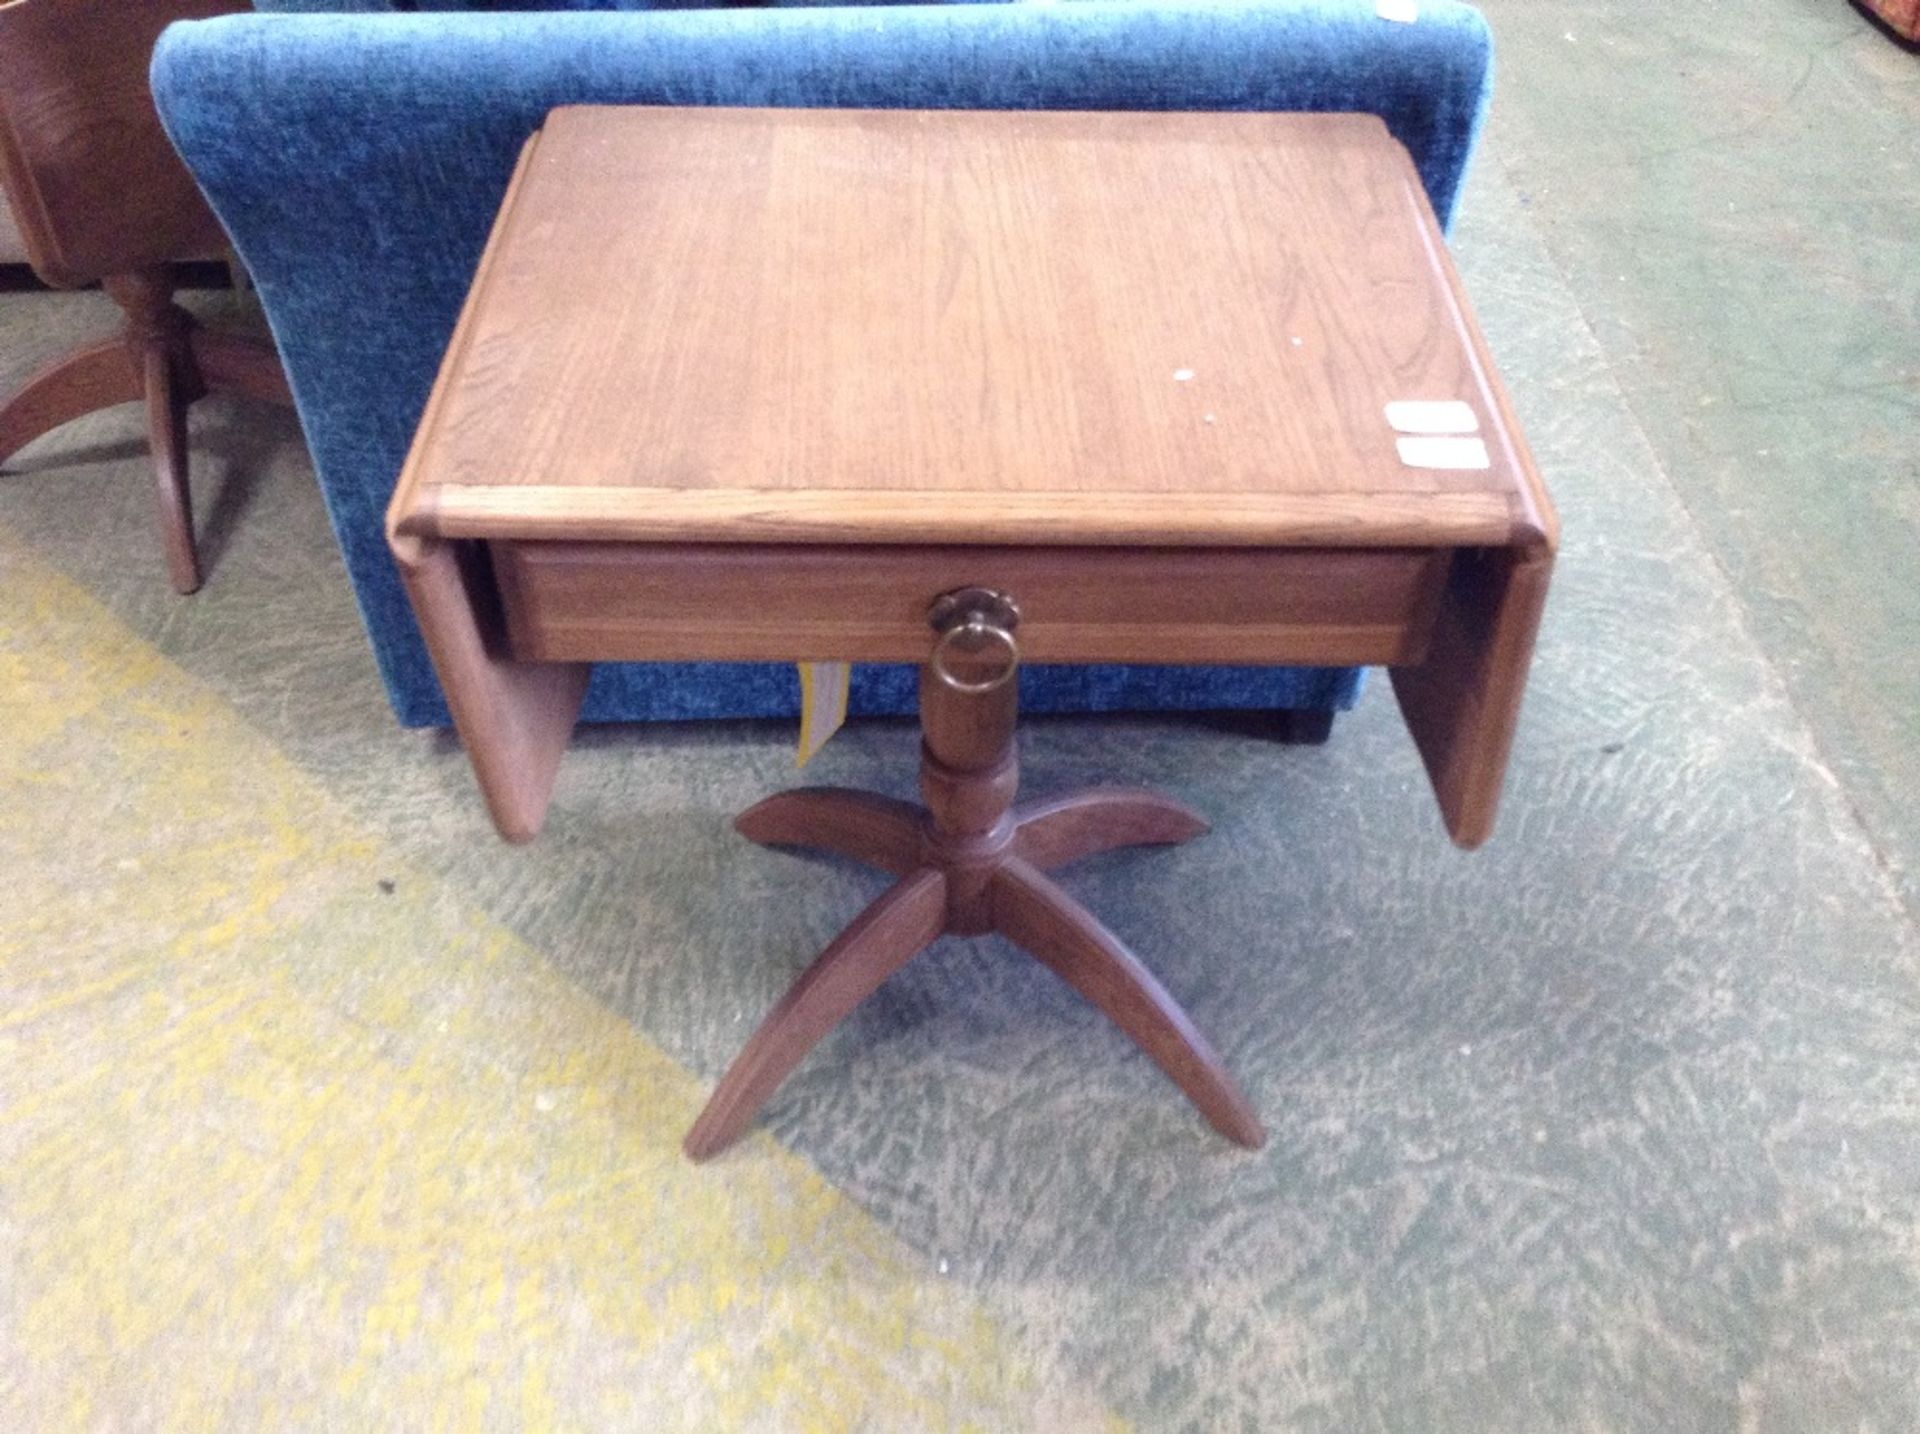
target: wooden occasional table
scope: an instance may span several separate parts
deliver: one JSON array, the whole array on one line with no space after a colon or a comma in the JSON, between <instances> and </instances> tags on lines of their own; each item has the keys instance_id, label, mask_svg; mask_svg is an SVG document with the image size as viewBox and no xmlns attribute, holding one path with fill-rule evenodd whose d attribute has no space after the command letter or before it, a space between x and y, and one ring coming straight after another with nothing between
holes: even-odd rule
<instances>
[{"instance_id":1,"label":"wooden occasional table","mask_svg":"<svg viewBox=\"0 0 1920 1434\"><path fill-rule=\"evenodd\" d=\"M524 151L389 512L390 539L496 825L512 841L538 832L593 660L901 660L921 664L923 807L863 792L807 788L765 800L738 820L751 840L832 849L899 878L800 975L727 1072L685 1143L696 1159L728 1146L811 1047L892 973L943 933L1003 932L1095 1002L1155 1059L1224 1135L1250 1147L1264 1139L1259 1119L1211 1048L1144 966L1046 873L1095 851L1194 837L1205 823L1176 801L1124 787L1016 805L1015 662L1385 664L1453 839L1469 848L1489 836L1550 573L1557 523L1407 154L1371 116L577 108L557 110Z\"/></svg>"},{"instance_id":2,"label":"wooden occasional table","mask_svg":"<svg viewBox=\"0 0 1920 1434\"><path fill-rule=\"evenodd\" d=\"M120 335L70 352L38 372L0 404L0 464L49 431L100 408L138 400L145 406L161 530L171 581L182 594L198 590L203 573L193 533L186 408L211 392L229 392L290 406L292 400L277 354L266 341L205 328L173 301L176 263L222 253L225 234L163 131L147 79L154 46L168 24L248 10L247 0L16 0L0 4L0 178L37 275L49 284L72 288L99 281L125 314Z\"/></svg>"}]
</instances>

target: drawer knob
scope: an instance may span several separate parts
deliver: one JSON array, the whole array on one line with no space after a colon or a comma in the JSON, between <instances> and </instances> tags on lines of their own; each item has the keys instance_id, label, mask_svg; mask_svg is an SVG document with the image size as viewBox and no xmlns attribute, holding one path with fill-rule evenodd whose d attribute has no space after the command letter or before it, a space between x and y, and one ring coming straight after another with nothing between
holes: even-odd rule
<instances>
[{"instance_id":1,"label":"drawer knob","mask_svg":"<svg viewBox=\"0 0 1920 1434\"><path fill-rule=\"evenodd\" d=\"M1014 678L1020 663L1019 643L1015 634L1020 618L1020 607L1010 595L982 587L967 587L940 595L929 608L929 622L938 634L928 663L939 680L955 692L978 695L996 690ZM974 675L984 667L986 676Z\"/></svg>"}]
</instances>

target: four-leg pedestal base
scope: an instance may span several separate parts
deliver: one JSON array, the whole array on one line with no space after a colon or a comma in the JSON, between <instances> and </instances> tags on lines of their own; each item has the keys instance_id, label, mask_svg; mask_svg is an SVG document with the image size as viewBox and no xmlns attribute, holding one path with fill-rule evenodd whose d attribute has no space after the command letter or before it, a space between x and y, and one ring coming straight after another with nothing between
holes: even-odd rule
<instances>
[{"instance_id":1,"label":"four-leg pedestal base","mask_svg":"<svg viewBox=\"0 0 1920 1434\"><path fill-rule=\"evenodd\" d=\"M684 1142L695 1161L717 1154L743 1134L767 1099L813 1047L886 979L943 934L1002 933L1048 966L1103 1011L1154 1059L1224 1136L1251 1149L1265 1140L1262 1124L1210 1045L1146 967L1097 919L1044 874L1083 856L1127 846L1180 843L1206 830L1206 822L1178 802L1139 789L1099 788L1032 805L1010 808L1016 783L1011 686L991 694L960 693L922 675L924 807L864 792L830 788L801 789L769 798L739 817L736 828L756 843L825 849L876 866L900 878L815 959L761 1024L724 1076Z\"/></svg>"},{"instance_id":2,"label":"four-leg pedestal base","mask_svg":"<svg viewBox=\"0 0 1920 1434\"><path fill-rule=\"evenodd\" d=\"M172 274L163 268L107 278L105 287L127 315L122 336L84 348L45 367L0 407L0 463L47 432L96 409L143 399L155 476L159 525L172 585L182 594L195 592L203 579L192 527L185 420L187 407L210 392L231 392L285 405L293 401L276 352L264 341L200 328L190 314L172 303Z\"/></svg>"}]
</instances>

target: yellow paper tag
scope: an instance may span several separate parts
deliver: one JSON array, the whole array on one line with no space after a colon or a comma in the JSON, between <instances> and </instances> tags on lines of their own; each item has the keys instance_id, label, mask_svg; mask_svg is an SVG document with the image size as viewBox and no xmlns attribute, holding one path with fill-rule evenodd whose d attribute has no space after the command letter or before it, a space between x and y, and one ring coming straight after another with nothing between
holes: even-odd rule
<instances>
[{"instance_id":1,"label":"yellow paper tag","mask_svg":"<svg viewBox=\"0 0 1920 1434\"><path fill-rule=\"evenodd\" d=\"M842 662L798 663L802 690L802 715L796 765L803 767L819 752L846 720L850 685L851 664Z\"/></svg>"}]
</instances>

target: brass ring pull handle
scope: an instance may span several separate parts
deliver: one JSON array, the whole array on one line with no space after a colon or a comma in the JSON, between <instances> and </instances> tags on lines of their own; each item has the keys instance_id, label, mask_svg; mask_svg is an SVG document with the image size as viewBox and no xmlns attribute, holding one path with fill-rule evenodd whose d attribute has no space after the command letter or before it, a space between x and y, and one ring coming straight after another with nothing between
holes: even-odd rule
<instances>
[{"instance_id":1,"label":"brass ring pull handle","mask_svg":"<svg viewBox=\"0 0 1920 1434\"><path fill-rule=\"evenodd\" d=\"M1020 663L1020 651L1015 632L1020 619L1019 607L1010 596L987 588L958 589L939 596L929 610L929 623L939 633L928 662L937 679L956 692L975 695L996 691L1015 677ZM1002 650L1002 662L998 670L984 680L958 677L950 665L953 654L977 655L996 645Z\"/></svg>"},{"instance_id":2,"label":"brass ring pull handle","mask_svg":"<svg viewBox=\"0 0 1920 1434\"><path fill-rule=\"evenodd\" d=\"M1012 633L977 615L944 631L936 641L931 660L934 673L949 688L964 694L982 694L997 690L1014 677L1019 665L1018 644ZM998 642L1005 651L1005 661L999 670L988 679L972 681L956 676L947 665L946 655L951 648L975 652L990 642Z\"/></svg>"}]
</instances>

